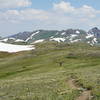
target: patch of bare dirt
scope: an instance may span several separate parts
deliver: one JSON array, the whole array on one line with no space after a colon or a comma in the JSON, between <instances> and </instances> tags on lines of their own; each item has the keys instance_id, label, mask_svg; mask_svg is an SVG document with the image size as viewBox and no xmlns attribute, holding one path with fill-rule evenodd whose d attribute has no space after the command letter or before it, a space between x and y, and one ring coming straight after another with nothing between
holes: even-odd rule
<instances>
[{"instance_id":1,"label":"patch of bare dirt","mask_svg":"<svg viewBox=\"0 0 100 100\"><path fill-rule=\"evenodd\" d=\"M81 94L76 100L91 100L91 91L87 90L88 91L83 91Z\"/></svg>"},{"instance_id":2,"label":"patch of bare dirt","mask_svg":"<svg viewBox=\"0 0 100 100\"><path fill-rule=\"evenodd\" d=\"M83 89L83 90L79 97L76 98L76 100L91 100L91 90ZM70 79L68 82L69 87L73 89L79 90L80 87L82 90L82 87L77 86L75 83L75 79Z\"/></svg>"}]
</instances>

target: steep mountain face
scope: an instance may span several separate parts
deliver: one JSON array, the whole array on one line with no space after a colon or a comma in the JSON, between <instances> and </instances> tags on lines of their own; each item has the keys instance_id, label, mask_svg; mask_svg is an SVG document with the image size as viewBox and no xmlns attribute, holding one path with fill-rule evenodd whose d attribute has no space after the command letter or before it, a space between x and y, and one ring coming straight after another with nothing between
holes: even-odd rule
<instances>
[{"instance_id":1,"label":"steep mountain face","mask_svg":"<svg viewBox=\"0 0 100 100\"><path fill-rule=\"evenodd\" d=\"M12 36L6 37L8 38L3 39L4 42L10 42L8 41L12 42L10 43L17 42L34 43L32 44L45 41L50 41L65 42L69 43L80 42L84 42L92 45L97 44L99 44L100 42L100 30L96 27L94 28L93 28L87 32L83 30L79 29L69 29L60 31L56 30L38 30L31 32L25 32L16 34Z\"/></svg>"},{"instance_id":2,"label":"steep mountain face","mask_svg":"<svg viewBox=\"0 0 100 100\"><path fill-rule=\"evenodd\" d=\"M78 30L68 29L69 30L64 30L60 31L52 30L48 31L50 30L41 30L34 32L33 33L26 41L30 43L35 42L43 41L47 40L50 41L65 42L69 42L80 41L80 40L84 41L83 37L85 37L86 33L86 32L82 30Z\"/></svg>"},{"instance_id":3,"label":"steep mountain face","mask_svg":"<svg viewBox=\"0 0 100 100\"><path fill-rule=\"evenodd\" d=\"M99 29L96 27L93 28L87 32L90 34L92 34L96 37L100 38L100 29Z\"/></svg>"},{"instance_id":4,"label":"steep mountain face","mask_svg":"<svg viewBox=\"0 0 100 100\"><path fill-rule=\"evenodd\" d=\"M17 43L22 42L20 43L25 43L25 41L31 34L31 32L20 32L20 33L10 36L7 37L1 40L4 42L11 43Z\"/></svg>"},{"instance_id":5,"label":"steep mountain face","mask_svg":"<svg viewBox=\"0 0 100 100\"><path fill-rule=\"evenodd\" d=\"M88 31L88 34L91 34L91 38L94 40L91 42L95 41L96 43L100 43L100 29L99 29L96 27L95 27Z\"/></svg>"},{"instance_id":6,"label":"steep mountain face","mask_svg":"<svg viewBox=\"0 0 100 100\"><path fill-rule=\"evenodd\" d=\"M20 32L20 33L7 37L9 38L13 38L22 40L26 40L31 34L31 32Z\"/></svg>"}]
</instances>

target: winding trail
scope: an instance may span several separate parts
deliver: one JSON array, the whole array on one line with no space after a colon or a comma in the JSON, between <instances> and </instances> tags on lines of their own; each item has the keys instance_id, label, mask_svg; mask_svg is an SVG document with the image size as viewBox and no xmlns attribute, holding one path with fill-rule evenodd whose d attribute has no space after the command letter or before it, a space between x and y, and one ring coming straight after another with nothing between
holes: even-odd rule
<instances>
[{"instance_id":1,"label":"winding trail","mask_svg":"<svg viewBox=\"0 0 100 100\"><path fill-rule=\"evenodd\" d=\"M83 90L79 97L76 98L76 100L91 100L91 90L83 89ZM70 79L68 82L68 84L70 88L79 90L79 88L83 88L78 86L75 84L75 79Z\"/></svg>"}]
</instances>

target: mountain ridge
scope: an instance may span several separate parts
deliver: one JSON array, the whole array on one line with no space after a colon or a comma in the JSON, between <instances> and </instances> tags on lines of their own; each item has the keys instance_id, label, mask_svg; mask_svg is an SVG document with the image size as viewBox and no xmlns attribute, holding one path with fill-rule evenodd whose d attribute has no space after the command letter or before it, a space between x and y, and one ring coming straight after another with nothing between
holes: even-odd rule
<instances>
[{"instance_id":1,"label":"mountain ridge","mask_svg":"<svg viewBox=\"0 0 100 100\"><path fill-rule=\"evenodd\" d=\"M87 43L91 45L96 45L100 43L100 29L96 27L93 28L88 31L87 32L81 29L70 29L58 31L59 30L36 30L32 32L24 31L26 32L21 32L17 34L10 36L7 37L1 40L4 42L12 43L19 42L24 42L29 44L41 42L46 41L50 41L65 42L70 43L79 42L83 42Z\"/></svg>"}]
</instances>

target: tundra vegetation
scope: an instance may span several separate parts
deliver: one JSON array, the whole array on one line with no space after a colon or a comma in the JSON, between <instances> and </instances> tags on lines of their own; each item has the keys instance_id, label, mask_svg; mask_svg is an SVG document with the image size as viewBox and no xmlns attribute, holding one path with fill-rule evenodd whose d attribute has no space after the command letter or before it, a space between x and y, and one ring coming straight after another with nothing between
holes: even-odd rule
<instances>
[{"instance_id":1,"label":"tundra vegetation","mask_svg":"<svg viewBox=\"0 0 100 100\"><path fill-rule=\"evenodd\" d=\"M44 43L39 43L35 45L36 49L31 51L15 53L8 53L0 52L0 100L76 100L84 89L92 91L91 92L91 100L100 100L100 47L92 46L82 43L77 43L71 44L52 42L42 42ZM69 83L68 81L72 79L74 79L76 84L79 86L79 89L71 88Z\"/></svg>"}]
</instances>

